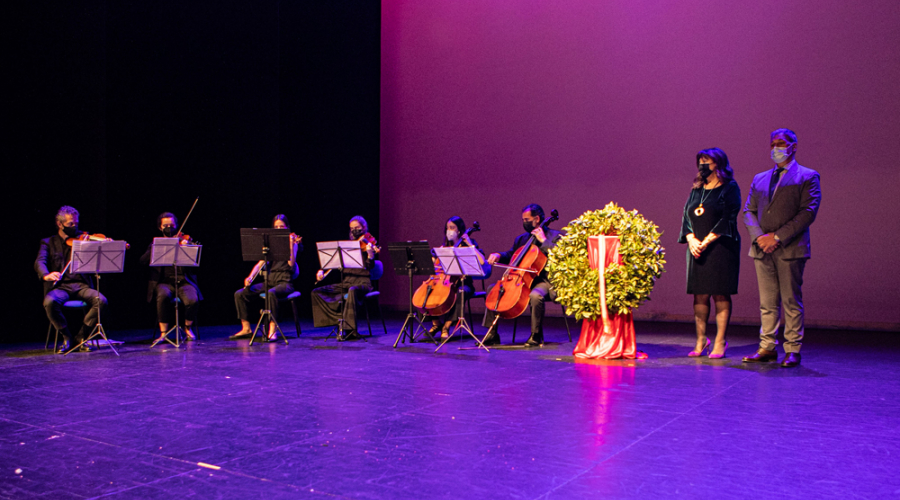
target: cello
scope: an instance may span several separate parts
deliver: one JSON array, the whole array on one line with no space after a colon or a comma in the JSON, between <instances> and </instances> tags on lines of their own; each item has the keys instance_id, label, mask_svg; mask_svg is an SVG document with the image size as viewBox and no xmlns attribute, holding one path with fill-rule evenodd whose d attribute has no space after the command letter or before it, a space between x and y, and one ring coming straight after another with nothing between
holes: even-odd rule
<instances>
[{"instance_id":1,"label":"cello","mask_svg":"<svg viewBox=\"0 0 900 500\"><path fill-rule=\"evenodd\" d=\"M503 275L488 293L485 304L487 309L494 311L498 317L505 319L512 319L518 317L527 309L532 282L542 270L547 261L547 257L538 247L533 245L536 239L533 233L523 246L516 250L508 267L495 264L495 266L507 268ZM548 219L541 224L540 229L544 230L553 222L558 220L558 211L554 209Z\"/></svg>"},{"instance_id":2,"label":"cello","mask_svg":"<svg viewBox=\"0 0 900 500\"><path fill-rule=\"evenodd\" d=\"M435 317L444 315L452 309L455 304L461 280L461 276L448 276L441 271L429 277L419 288L413 296L413 305L424 314ZM472 226L465 231L464 235L467 236L480 230L480 224L475 220ZM453 247L458 248L465 239L461 235Z\"/></svg>"}]
</instances>

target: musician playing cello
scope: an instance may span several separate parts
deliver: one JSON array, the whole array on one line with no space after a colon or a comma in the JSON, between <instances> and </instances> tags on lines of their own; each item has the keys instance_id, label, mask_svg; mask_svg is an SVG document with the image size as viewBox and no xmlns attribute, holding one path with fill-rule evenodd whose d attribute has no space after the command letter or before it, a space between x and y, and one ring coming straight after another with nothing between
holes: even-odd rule
<instances>
[{"instance_id":1,"label":"musician playing cello","mask_svg":"<svg viewBox=\"0 0 900 500\"><path fill-rule=\"evenodd\" d=\"M296 258L298 253L303 251L302 238L291 233L292 253L289 261L275 261L270 263L268 273L264 272L265 261L259 261L244 281L244 288L237 290L234 295L237 314L242 326L240 331L229 337L229 341L252 336L253 331L249 322L248 307L250 300L257 297L266 290L266 283L251 284L257 275L263 274L268 283L268 292L266 298L266 307L272 314L268 330L268 340L276 340L276 325L278 313L278 301L294 292L293 281L299 274ZM276 229L290 229L288 218L283 214L278 214L273 218L272 227Z\"/></svg>"},{"instance_id":2,"label":"musician playing cello","mask_svg":"<svg viewBox=\"0 0 900 500\"><path fill-rule=\"evenodd\" d=\"M445 224L445 232L442 247L467 246L475 247L480 253L480 248L475 240L466 233L466 225L461 217L453 216L448 219ZM432 326L428 332L433 336L440 330L442 339L448 338L452 324L464 314L464 303L456 298L453 308L448 312L440 316L431 316ZM465 289L465 297L470 297L474 291L472 279L467 276L465 282L460 285ZM434 261L437 273L442 275L443 271L440 267L440 263L435 257Z\"/></svg>"},{"instance_id":3,"label":"musician playing cello","mask_svg":"<svg viewBox=\"0 0 900 500\"><path fill-rule=\"evenodd\" d=\"M364 218L360 216L354 216L349 223L350 239L359 240L366 250L362 252L364 263L364 269L344 269L343 274L343 279L341 283L320 287L312 290L312 299L314 327L335 326L343 318L343 326L344 338L350 340L360 338L357 329L357 307L362 304L365 297L372 289L372 284L370 278L370 271L374 266L378 249L373 238L368 232L368 227ZM324 270L318 270L317 275L317 281L323 281L325 274ZM343 311L339 310L343 301Z\"/></svg>"},{"instance_id":4,"label":"musician playing cello","mask_svg":"<svg viewBox=\"0 0 900 500\"><path fill-rule=\"evenodd\" d=\"M525 231L516 238L511 249L502 253L492 253L488 258L488 264L499 263L508 265L516 250L525 245L531 236L535 237L535 245L545 255L554 247L561 236L561 232L549 228L545 230L540 227L545 218L544 210L538 204L531 204L523 208L522 215L523 227ZM545 268L534 279L529 299L531 310L531 334L525 345L530 347L534 347L543 344L543 320L545 308L545 302L555 300L556 294L548 279L548 273ZM489 331L484 340L485 345L500 344L500 339L497 326ZM495 315L494 311L486 308L483 325L489 328L494 323Z\"/></svg>"},{"instance_id":5,"label":"musician playing cello","mask_svg":"<svg viewBox=\"0 0 900 500\"><path fill-rule=\"evenodd\" d=\"M45 293L43 304L50 323L59 330L64 340L56 351L61 354L69 350L72 345L80 344L84 338L85 330L90 332L97 323L99 309L107 304L106 298L94 289L93 281L90 275L72 273L69 265L73 248L67 244L66 240L77 238L84 234L78 229L79 213L74 207L64 206L57 211L56 218L57 233L41 241L34 268L43 283ZM63 304L70 300L82 300L90 306L90 310L84 317L83 324L73 340L62 311ZM89 345L84 344L79 348L79 352L87 352L93 349Z\"/></svg>"},{"instance_id":6,"label":"musician playing cello","mask_svg":"<svg viewBox=\"0 0 900 500\"><path fill-rule=\"evenodd\" d=\"M169 266L151 266L147 295L147 301L152 302L155 296L158 322L161 332L154 345L165 339L166 334L169 330L169 322L171 314L166 306L175 300L176 283L178 290L178 298L184 306L185 320L185 333L187 341L195 341L196 337L191 327L197 316L198 302L203 299L197 284L196 274L193 267ZM166 212L159 215L157 219L157 229L167 238L175 237L178 233L178 219L172 212ZM141 264L149 265L151 261L152 247L152 242L140 259Z\"/></svg>"}]
</instances>

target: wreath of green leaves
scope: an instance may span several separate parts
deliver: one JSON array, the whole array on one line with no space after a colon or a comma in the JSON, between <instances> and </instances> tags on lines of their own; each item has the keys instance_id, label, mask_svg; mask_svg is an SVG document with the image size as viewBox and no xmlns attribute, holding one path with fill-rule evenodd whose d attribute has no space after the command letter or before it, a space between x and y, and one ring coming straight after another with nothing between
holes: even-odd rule
<instances>
[{"instance_id":1,"label":"wreath of green leaves","mask_svg":"<svg viewBox=\"0 0 900 500\"><path fill-rule=\"evenodd\" d=\"M557 293L557 302L566 307L566 312L578 319L585 318L591 320L601 317L598 285L599 271L590 268L587 247L589 237L604 234L617 234L620 239L619 253L622 260L622 265L611 264L605 271L607 308L612 313L624 314L637 307L648 299L656 280L661 276L665 262L665 250L660 243L660 234L657 226L640 215L636 210L627 211L611 202L601 210L589 211L569 223L564 229L566 233L550 252L548 262L549 278Z\"/></svg>"}]
</instances>

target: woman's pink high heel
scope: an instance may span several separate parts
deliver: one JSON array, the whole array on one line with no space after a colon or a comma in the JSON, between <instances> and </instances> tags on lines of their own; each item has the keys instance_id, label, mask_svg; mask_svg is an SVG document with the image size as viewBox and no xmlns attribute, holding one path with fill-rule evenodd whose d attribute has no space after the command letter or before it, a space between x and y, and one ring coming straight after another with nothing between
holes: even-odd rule
<instances>
[{"instance_id":1,"label":"woman's pink high heel","mask_svg":"<svg viewBox=\"0 0 900 500\"><path fill-rule=\"evenodd\" d=\"M692 351L688 353L689 358L690 357L699 357L710 348L711 343L709 339L707 337L707 341L706 344L699 352L695 351Z\"/></svg>"},{"instance_id":2,"label":"woman's pink high heel","mask_svg":"<svg viewBox=\"0 0 900 500\"><path fill-rule=\"evenodd\" d=\"M727 340L721 354L715 354L711 352L710 353L708 357L710 359L720 359L726 357L726 353L728 345Z\"/></svg>"}]
</instances>

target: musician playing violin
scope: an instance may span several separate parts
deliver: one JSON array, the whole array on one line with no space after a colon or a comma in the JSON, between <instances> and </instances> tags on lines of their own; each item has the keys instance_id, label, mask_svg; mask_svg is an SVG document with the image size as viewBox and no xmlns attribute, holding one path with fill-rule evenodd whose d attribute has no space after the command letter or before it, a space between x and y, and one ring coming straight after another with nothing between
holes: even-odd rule
<instances>
[{"instance_id":1,"label":"musician playing violin","mask_svg":"<svg viewBox=\"0 0 900 500\"><path fill-rule=\"evenodd\" d=\"M184 306L185 334L188 341L197 340L191 326L197 318L198 303L203 298L198 288L195 267L167 266L151 266L147 294L147 301L152 302L155 295L158 322L161 333L156 342L162 341L169 330L169 324L172 315L167 306L174 301L177 283L178 298ZM163 236L169 238L178 235L178 219L172 212L165 212L158 216L156 226ZM140 259L141 264L149 265L151 261L152 242Z\"/></svg>"},{"instance_id":2,"label":"musician playing violin","mask_svg":"<svg viewBox=\"0 0 900 500\"><path fill-rule=\"evenodd\" d=\"M505 264L509 263L516 250L525 245L531 236L535 237L535 244L542 253L547 254L556 244L563 234L559 231L549 228L545 230L540 227L545 218L544 210L538 204L531 204L523 208L522 215L523 227L525 231L516 238L511 249L502 253L492 253L488 258L488 264L498 263ZM525 345L531 347L538 346L543 343L543 320L546 300L554 301L557 296L548 279L548 273L545 267L534 279L529 299L531 311L531 334ZM497 326L489 331L484 341L485 344L500 344L500 339ZM486 308L483 325L489 327L493 324L495 317L494 311Z\"/></svg>"},{"instance_id":3,"label":"musician playing violin","mask_svg":"<svg viewBox=\"0 0 900 500\"><path fill-rule=\"evenodd\" d=\"M459 246L467 246L474 247L480 251L478 244L470 235L466 234L466 225L462 218L457 216L453 216L448 219L445 224L445 232L442 247L454 247L459 241ZM452 324L460 318L464 312L464 304L461 300L456 300L453 310L438 317L431 317L432 322L432 326L429 331L430 335L435 335L439 329L441 332L441 338L447 338ZM472 279L467 276L465 280L461 285L465 290L465 297L471 297L474 291ZM439 261L435 258L434 261L437 275L442 273Z\"/></svg>"},{"instance_id":4,"label":"musician playing violin","mask_svg":"<svg viewBox=\"0 0 900 500\"><path fill-rule=\"evenodd\" d=\"M44 285L44 308L51 324L59 330L64 340L56 351L61 354L69 350L71 346L80 344L84 338L85 330L91 331L96 324L100 308L105 308L108 300L95 289L91 275L71 273L71 266L67 267L71 259L72 247L65 242L74 238L81 237L84 233L78 229L79 221L79 212L71 206L61 206L56 215L57 234L41 240L34 268ZM62 311L64 303L70 300L81 300L90 305L90 311L84 316L83 324L73 340L69 331L66 319ZM88 344L82 344L78 351L85 352L93 350Z\"/></svg>"},{"instance_id":5,"label":"musician playing violin","mask_svg":"<svg viewBox=\"0 0 900 500\"><path fill-rule=\"evenodd\" d=\"M244 281L244 288L237 290L234 295L237 313L242 329L228 339L233 340L252 336L253 331L249 322L248 307L250 300L266 292L266 283L251 284L257 275L263 275L268 284L268 292L266 296L266 309L271 312L271 319L268 330L268 339L275 341L278 311L278 302L294 292L293 281L299 274L299 268L296 260L297 254L303 251L302 238L292 233L291 237L292 247L290 261L274 261L270 263L268 273L265 272L265 261L259 261ZM276 229L290 229L289 219L283 214L278 214L273 218L272 227Z\"/></svg>"},{"instance_id":6,"label":"musician playing violin","mask_svg":"<svg viewBox=\"0 0 900 500\"><path fill-rule=\"evenodd\" d=\"M365 297L372 289L372 284L370 278L370 271L374 266L376 255L379 249L374 242L374 238L368 233L368 224L362 216L354 216L349 223L350 239L360 241L366 250L362 252L364 263L364 269L343 269L343 280L337 284L320 287L312 290L312 299L314 327L334 326L343 318L343 326L344 338L350 340L360 338L357 329L357 307L362 304ZM317 275L317 281L323 280L325 275L324 270L318 270ZM342 312L341 310L341 299L345 295Z\"/></svg>"}]
</instances>

